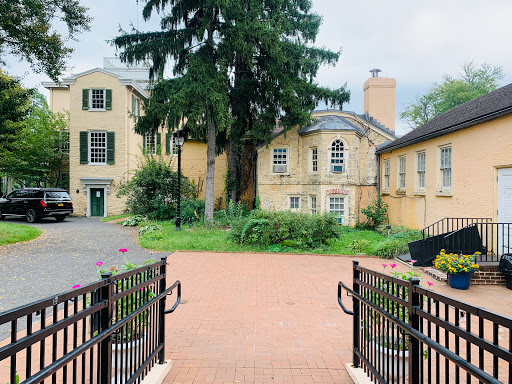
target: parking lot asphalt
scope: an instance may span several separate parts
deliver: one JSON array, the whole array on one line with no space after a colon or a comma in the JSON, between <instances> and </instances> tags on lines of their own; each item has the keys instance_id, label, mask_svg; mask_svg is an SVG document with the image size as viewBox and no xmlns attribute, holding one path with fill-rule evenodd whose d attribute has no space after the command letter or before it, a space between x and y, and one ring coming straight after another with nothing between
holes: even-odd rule
<instances>
[{"instance_id":1,"label":"parking lot asphalt","mask_svg":"<svg viewBox=\"0 0 512 384\"><path fill-rule=\"evenodd\" d=\"M43 233L36 239L28 242L0 247L0 312L72 289L75 284L85 285L99 279L97 262L102 261L106 267L116 264L120 266L127 260L136 263L142 263L151 258L158 260L170 252L151 252L140 247L137 243L136 229L112 223L102 223L98 217L68 217L64 222L58 222L50 217L29 225L42 229ZM9 218L5 222L27 224L23 219ZM124 247L129 251L123 255L118 250Z\"/></svg>"}]
</instances>

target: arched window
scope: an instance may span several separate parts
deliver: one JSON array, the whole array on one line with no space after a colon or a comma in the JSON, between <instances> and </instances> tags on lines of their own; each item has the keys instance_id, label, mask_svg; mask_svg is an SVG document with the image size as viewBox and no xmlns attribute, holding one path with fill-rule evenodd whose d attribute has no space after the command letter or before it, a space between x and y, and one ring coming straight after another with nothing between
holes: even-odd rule
<instances>
[{"instance_id":1,"label":"arched window","mask_svg":"<svg viewBox=\"0 0 512 384\"><path fill-rule=\"evenodd\" d=\"M344 149L344 145L341 140L337 139L331 145L331 161L330 159L331 167L330 165L331 172L339 173L344 172L345 168Z\"/></svg>"}]
</instances>

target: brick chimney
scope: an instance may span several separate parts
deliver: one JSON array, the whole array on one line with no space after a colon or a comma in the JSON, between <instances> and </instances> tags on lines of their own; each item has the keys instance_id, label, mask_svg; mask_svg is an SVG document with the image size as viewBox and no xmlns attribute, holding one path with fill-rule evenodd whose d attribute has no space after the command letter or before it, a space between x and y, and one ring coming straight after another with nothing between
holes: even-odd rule
<instances>
[{"instance_id":1,"label":"brick chimney","mask_svg":"<svg viewBox=\"0 0 512 384\"><path fill-rule=\"evenodd\" d=\"M395 130L395 96L396 80L391 78L384 78L378 77L378 73L382 71L379 69L373 69L369 71L373 74L364 84L363 88L364 92L364 112L367 113L387 128L394 132Z\"/></svg>"}]
</instances>

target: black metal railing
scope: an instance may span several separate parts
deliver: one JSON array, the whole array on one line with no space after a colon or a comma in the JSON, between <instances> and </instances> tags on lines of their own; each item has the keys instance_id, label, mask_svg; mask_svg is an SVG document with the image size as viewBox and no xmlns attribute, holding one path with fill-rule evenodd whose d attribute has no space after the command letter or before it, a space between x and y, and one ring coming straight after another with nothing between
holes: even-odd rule
<instances>
[{"instance_id":1,"label":"black metal railing","mask_svg":"<svg viewBox=\"0 0 512 384\"><path fill-rule=\"evenodd\" d=\"M92 284L17 308L0 313L0 324L10 324L11 331L10 338L0 345L0 377L8 377L8 383L40 383L51 378L52 384L61 383L121 384L139 382L156 363L164 364L165 330L165 314L173 312L181 301L181 284L178 280L170 287L166 288L166 257L161 261L123 273L113 275L109 272L103 275L101 280ZM176 302L170 310L165 310L166 296L171 294L177 289Z\"/></svg>"},{"instance_id":2,"label":"black metal railing","mask_svg":"<svg viewBox=\"0 0 512 384\"><path fill-rule=\"evenodd\" d=\"M417 265L431 265L436 256L444 248L447 252L468 253L480 252L481 254L477 259L477 263L498 263L502 254L512 253L512 223L493 223L490 218L444 218L422 230L423 239L410 243L411 258L421 260Z\"/></svg>"},{"instance_id":3,"label":"black metal railing","mask_svg":"<svg viewBox=\"0 0 512 384\"><path fill-rule=\"evenodd\" d=\"M398 382L403 383L512 383L512 319L431 291L420 286L418 277L407 281L364 268L354 261L352 289L340 281L338 287L338 301L344 312L353 316L353 366L364 370L373 382L386 383ZM352 298L352 310L347 309L342 300L344 289Z\"/></svg>"}]
</instances>

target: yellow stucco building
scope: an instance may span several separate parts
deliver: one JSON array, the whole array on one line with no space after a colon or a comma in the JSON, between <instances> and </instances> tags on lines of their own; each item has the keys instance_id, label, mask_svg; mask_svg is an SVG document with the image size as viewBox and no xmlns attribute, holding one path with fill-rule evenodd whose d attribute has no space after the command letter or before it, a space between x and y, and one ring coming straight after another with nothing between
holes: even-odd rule
<instances>
[{"instance_id":1,"label":"yellow stucco building","mask_svg":"<svg viewBox=\"0 0 512 384\"><path fill-rule=\"evenodd\" d=\"M103 68L96 68L63 79L61 83L43 82L43 86L50 90L50 109L55 112L69 111L70 121L69 172L70 184L70 193L73 199L75 215L102 216L121 214L126 208L125 199L116 197L117 189L120 183L128 179L133 171L138 167L143 148L150 153L155 153L160 147L163 156L175 158L176 154L171 135L162 130L154 136L140 136L133 131L135 117L140 112L140 100L148 97L148 66L128 66L122 63L116 58L105 58ZM206 175L206 144L187 139L182 149L182 173L197 185L199 197L204 198L204 183ZM215 198L223 197L224 189L224 177L226 170L226 159L224 155L216 158L215 183ZM177 168L177 161L172 161L173 167Z\"/></svg>"},{"instance_id":2,"label":"yellow stucco building","mask_svg":"<svg viewBox=\"0 0 512 384\"><path fill-rule=\"evenodd\" d=\"M512 83L491 93L457 107L437 117L393 142L380 146L378 150L380 174L379 187L388 206L389 218L391 225L404 225L411 228L421 229L443 218L488 218L495 222L512 222Z\"/></svg>"},{"instance_id":3,"label":"yellow stucco building","mask_svg":"<svg viewBox=\"0 0 512 384\"><path fill-rule=\"evenodd\" d=\"M365 207L377 196L377 169L376 150L378 145L394 139L394 104L395 80L376 77L376 73L364 84L365 104L365 114L359 115L351 112L339 111L323 111L314 113L312 125L304 127L296 127L285 133L277 131L269 145L260 146L257 150L256 184L261 206L265 210L289 210L313 213L334 212L340 224L353 226L361 220L361 208ZM383 125L378 121L386 121L390 128Z\"/></svg>"}]
</instances>

